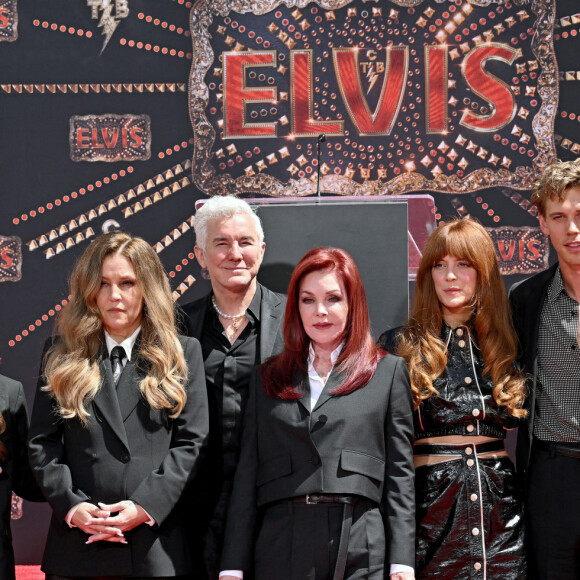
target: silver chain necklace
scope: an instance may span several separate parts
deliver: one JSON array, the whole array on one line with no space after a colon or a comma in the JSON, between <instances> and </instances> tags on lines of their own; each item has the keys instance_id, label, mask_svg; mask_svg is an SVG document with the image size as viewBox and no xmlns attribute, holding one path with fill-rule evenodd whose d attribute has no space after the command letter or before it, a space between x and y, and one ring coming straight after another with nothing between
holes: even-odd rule
<instances>
[{"instance_id":1,"label":"silver chain necklace","mask_svg":"<svg viewBox=\"0 0 580 580\"><path fill-rule=\"evenodd\" d=\"M222 312L218 307L215 300L215 296L212 296L212 303L213 307L218 314L220 316L226 319L232 320L232 324L235 332L237 332L239 325L240 320L246 315L246 311L240 314L236 315L229 315Z\"/></svg>"}]
</instances>

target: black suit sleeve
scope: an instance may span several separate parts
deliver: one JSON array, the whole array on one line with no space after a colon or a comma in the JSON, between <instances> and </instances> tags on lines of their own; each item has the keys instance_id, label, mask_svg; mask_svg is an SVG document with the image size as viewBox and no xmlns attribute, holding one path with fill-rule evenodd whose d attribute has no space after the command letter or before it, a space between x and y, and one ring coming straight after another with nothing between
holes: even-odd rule
<instances>
[{"instance_id":1,"label":"black suit sleeve","mask_svg":"<svg viewBox=\"0 0 580 580\"><path fill-rule=\"evenodd\" d=\"M12 479L13 491L19 496L29 501L39 502L46 501L35 480L29 465L27 453L27 441L29 424L25 397L23 388L21 383L17 383L16 389L11 389L9 396L9 412L11 416L9 419L11 426L12 452L13 468Z\"/></svg>"},{"instance_id":2,"label":"black suit sleeve","mask_svg":"<svg viewBox=\"0 0 580 580\"><path fill-rule=\"evenodd\" d=\"M522 332L522 322L521 318L522 310L520 302L519 295L522 292L517 290L519 284L514 284L510 289L508 295L511 308L512 319L515 330L519 340ZM520 349L521 351L521 344Z\"/></svg>"},{"instance_id":3,"label":"black suit sleeve","mask_svg":"<svg viewBox=\"0 0 580 580\"><path fill-rule=\"evenodd\" d=\"M526 422L518 427L516 453L516 469L521 488L525 487L525 481L530 453L531 439L531 419L535 405L534 382L533 377L535 373L534 369L536 356L535 351L535 338L537 331L536 320L538 312L530 312L529 297L529 283L525 280L515 284L510 288L509 295L513 324L518 340L518 362L528 376L527 387L528 391L524 407L528 410L528 416ZM536 304L534 310L542 307Z\"/></svg>"},{"instance_id":4,"label":"black suit sleeve","mask_svg":"<svg viewBox=\"0 0 580 580\"><path fill-rule=\"evenodd\" d=\"M90 500L89 496L74 486L70 470L65 460L65 450L62 442L64 423L58 413L56 401L52 398L50 394L41 388L45 385L44 376L44 369L47 351L51 348L53 340L49 339L45 344L41 361L41 366L30 424L28 449L30 465L37 481L58 519L64 520L69 510L79 503Z\"/></svg>"},{"instance_id":5,"label":"black suit sleeve","mask_svg":"<svg viewBox=\"0 0 580 580\"><path fill-rule=\"evenodd\" d=\"M385 562L415 566L414 540L415 530L415 500L413 454L413 435L412 402L410 381L405 361L399 357L393 372L388 411L385 426L386 454L386 466L383 498L381 506L385 523L387 553ZM388 566L385 566L385 573L388 578Z\"/></svg>"}]
</instances>

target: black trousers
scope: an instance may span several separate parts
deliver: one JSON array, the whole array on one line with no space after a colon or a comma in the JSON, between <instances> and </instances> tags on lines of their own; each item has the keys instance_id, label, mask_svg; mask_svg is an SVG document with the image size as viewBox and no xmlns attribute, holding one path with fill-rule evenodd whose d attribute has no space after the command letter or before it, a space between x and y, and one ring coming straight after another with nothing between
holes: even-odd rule
<instances>
[{"instance_id":1,"label":"black trousers","mask_svg":"<svg viewBox=\"0 0 580 580\"><path fill-rule=\"evenodd\" d=\"M276 504L264 509L256 543L254 580L330 580L333 576L337 558L344 506L340 504L325 503L310 505L289 502ZM378 506L362 497L354 506L353 522L349 542L345 580L384 580L385 534L383 521Z\"/></svg>"},{"instance_id":2,"label":"black trousers","mask_svg":"<svg viewBox=\"0 0 580 580\"><path fill-rule=\"evenodd\" d=\"M553 454L549 451L542 451L535 449L532 454L529 470L526 506L527 522L528 556L531 570L530 577L542 580L580 580L580 458Z\"/></svg>"},{"instance_id":3,"label":"black trousers","mask_svg":"<svg viewBox=\"0 0 580 580\"><path fill-rule=\"evenodd\" d=\"M195 580L217 580L220 572L220 562L224 544L225 530L226 522L231 495L231 484L225 483L216 505L202 540L203 559L205 564L205 571L197 570L198 567L194 564Z\"/></svg>"}]
</instances>

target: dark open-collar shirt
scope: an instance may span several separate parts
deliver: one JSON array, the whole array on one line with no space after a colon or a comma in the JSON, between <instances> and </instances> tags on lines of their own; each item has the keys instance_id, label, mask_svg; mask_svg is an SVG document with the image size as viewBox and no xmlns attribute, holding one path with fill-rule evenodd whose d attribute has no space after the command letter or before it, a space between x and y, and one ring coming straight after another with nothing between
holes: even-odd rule
<instances>
[{"instance_id":1,"label":"dark open-collar shirt","mask_svg":"<svg viewBox=\"0 0 580 580\"><path fill-rule=\"evenodd\" d=\"M222 460L222 476L224 481L232 482L239 457L243 416L248 396L250 376L254 367L260 364L260 350L259 341L261 290L259 284L246 314L249 322L232 345L229 340L216 312L210 302L206 315L201 341L210 409L210 432L209 453L211 462Z\"/></svg>"}]
</instances>

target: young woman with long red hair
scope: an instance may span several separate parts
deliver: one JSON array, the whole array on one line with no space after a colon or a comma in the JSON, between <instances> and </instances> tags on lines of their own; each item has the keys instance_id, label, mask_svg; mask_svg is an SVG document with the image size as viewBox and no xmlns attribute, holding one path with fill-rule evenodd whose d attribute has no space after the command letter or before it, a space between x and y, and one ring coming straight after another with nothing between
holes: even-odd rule
<instances>
[{"instance_id":1,"label":"young woman with long red hair","mask_svg":"<svg viewBox=\"0 0 580 580\"><path fill-rule=\"evenodd\" d=\"M414 502L412 448L412 407L408 374L403 360L385 353L372 341L364 287L354 261L345 251L334 248L319 248L309 251L299 262L291 276L284 325L285 349L278 355L270 358L254 376L244 424L241 456L236 474L227 527L221 579L231 580L252 569L255 580L305 580L347 579L383 580L390 572L392 580L414 579Z\"/></svg>"},{"instance_id":2,"label":"young woman with long red hair","mask_svg":"<svg viewBox=\"0 0 580 580\"><path fill-rule=\"evenodd\" d=\"M484 228L472 220L465 219L446 223L433 232L424 249L417 276L413 308L407 325L382 336L379 342L408 362L414 406L414 460L416 471L417 535L416 578L526 579L526 567L523 548L523 527L522 508L512 463L503 447L507 430L516 427L520 418L524 417L525 377L516 367L517 341L493 243Z\"/></svg>"}]
</instances>

